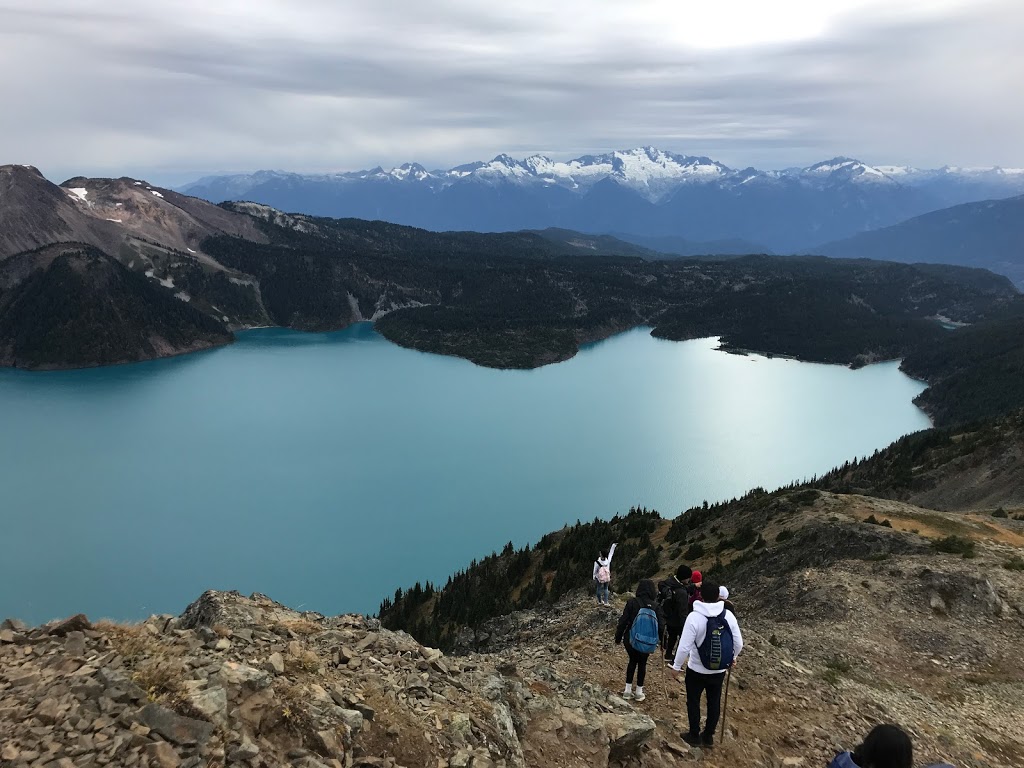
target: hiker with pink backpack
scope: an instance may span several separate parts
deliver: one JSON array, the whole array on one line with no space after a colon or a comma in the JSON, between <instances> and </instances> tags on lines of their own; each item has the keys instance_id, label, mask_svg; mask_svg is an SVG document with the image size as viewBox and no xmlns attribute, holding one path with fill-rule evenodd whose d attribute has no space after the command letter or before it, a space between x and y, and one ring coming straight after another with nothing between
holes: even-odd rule
<instances>
[{"instance_id":1,"label":"hiker with pink backpack","mask_svg":"<svg viewBox=\"0 0 1024 768\"><path fill-rule=\"evenodd\" d=\"M643 689L646 673L648 657L659 648L665 627L665 620L661 606L657 603L658 593L654 581L650 579L644 579L639 582L635 596L628 600L618 623L615 636L615 644L624 643L628 658L626 673L626 683L622 698L643 701L646 697ZM634 672L637 686L634 693L633 687Z\"/></svg>"},{"instance_id":2,"label":"hiker with pink backpack","mask_svg":"<svg viewBox=\"0 0 1024 768\"><path fill-rule=\"evenodd\" d=\"M593 571L593 577L596 587L596 593L598 604L608 606L610 605L609 596L609 586L611 579L610 566L617 544L613 543L609 551L600 553L595 561Z\"/></svg>"}]
</instances>

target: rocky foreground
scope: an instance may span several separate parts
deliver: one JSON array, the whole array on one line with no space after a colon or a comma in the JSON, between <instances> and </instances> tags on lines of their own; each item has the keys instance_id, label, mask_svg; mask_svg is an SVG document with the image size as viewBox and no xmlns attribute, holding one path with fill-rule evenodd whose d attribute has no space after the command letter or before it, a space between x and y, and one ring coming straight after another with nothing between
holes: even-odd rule
<instances>
[{"instance_id":1,"label":"rocky foreground","mask_svg":"<svg viewBox=\"0 0 1024 768\"><path fill-rule=\"evenodd\" d=\"M625 654L611 639L626 595L615 595L612 610L598 608L588 595L573 593L556 604L496 619L476 634L477 650L451 657L359 615L330 617L290 610L262 595L207 592L178 617L157 615L137 625L90 623L83 615L33 628L8 619L0 630L0 765L39 768L260 766L399 766L441 768L704 765L719 768L812 768L853 745L877 722L898 722L912 734L919 765L945 760L963 768L1019 768L1024 762L1024 675L1019 656L1024 633L1024 526L1021 521L925 510L895 501L823 493L813 506L784 522L802 533L782 541L777 522L765 529L767 539L781 539L758 559L753 574L730 584L748 645L731 681L725 736L713 751L690 749L679 737L686 723L683 690L652 657L644 703L621 700ZM971 557L936 550L934 543L951 532L972 543ZM816 563L794 567L792 557L812 548Z\"/></svg>"},{"instance_id":2,"label":"rocky foreground","mask_svg":"<svg viewBox=\"0 0 1024 768\"><path fill-rule=\"evenodd\" d=\"M559 678L544 660L548 652L515 655L522 667L499 656L448 658L402 634L380 629L375 620L352 615L332 618L292 611L263 596L207 592L180 617L156 616L138 625L92 624L83 616L32 629L8 619L0 633L0 765L63 768L113 765L167 768L215 765L319 767L421 765L459 768L548 763L563 741L576 745L586 765L604 765L633 756L656 730L653 720L595 684Z\"/></svg>"}]
</instances>

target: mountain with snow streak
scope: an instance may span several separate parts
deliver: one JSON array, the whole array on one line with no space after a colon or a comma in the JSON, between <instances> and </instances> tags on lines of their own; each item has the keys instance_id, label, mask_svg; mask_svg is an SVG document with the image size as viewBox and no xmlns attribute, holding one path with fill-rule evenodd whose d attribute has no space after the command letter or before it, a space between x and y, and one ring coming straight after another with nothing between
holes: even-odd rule
<instances>
[{"instance_id":1,"label":"mountain with snow streak","mask_svg":"<svg viewBox=\"0 0 1024 768\"><path fill-rule=\"evenodd\" d=\"M564 228L595 234L617 233L646 238L678 238L700 242L748 242L775 252L803 251L815 245L891 225L924 213L966 202L1024 194L1024 169L967 169L951 167L929 170L892 165L873 165L848 157L837 157L805 167L778 170L736 169L708 157L680 154L648 146L558 160L538 153L521 159L506 154L445 169L430 169L412 161L395 167L319 174L301 174L273 171L207 177L182 187L182 191L214 202L248 200L286 211L324 216L378 219L435 230L510 231L524 229Z\"/></svg>"}]
</instances>

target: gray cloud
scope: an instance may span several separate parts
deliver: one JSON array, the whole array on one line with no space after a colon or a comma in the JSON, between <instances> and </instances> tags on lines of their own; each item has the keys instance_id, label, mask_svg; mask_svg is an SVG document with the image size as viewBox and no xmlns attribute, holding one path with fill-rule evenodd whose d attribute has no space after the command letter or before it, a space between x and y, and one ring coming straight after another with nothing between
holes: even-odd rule
<instances>
[{"instance_id":1,"label":"gray cloud","mask_svg":"<svg viewBox=\"0 0 1024 768\"><path fill-rule=\"evenodd\" d=\"M34 162L53 178L76 174L133 174L172 184L203 171L284 168L296 170L351 169L413 160L440 167L506 152L521 155L540 150L558 157L649 143L676 151L710 155L731 165L770 167L807 163L842 152L880 163L1024 166L1024 105L1014 92L1024 69L1024 6L1015 0L906 4L897 15L875 0L841 0L846 11L822 15L818 4L795 0L775 4L781 17L688 19L677 15L678 3L644 0L624 4L607 0L528 1L500 6L465 0L285 3L279 0L159 3L76 0L0 0L0 83L2 162ZM803 20L810 30L790 36Z\"/></svg>"}]
</instances>

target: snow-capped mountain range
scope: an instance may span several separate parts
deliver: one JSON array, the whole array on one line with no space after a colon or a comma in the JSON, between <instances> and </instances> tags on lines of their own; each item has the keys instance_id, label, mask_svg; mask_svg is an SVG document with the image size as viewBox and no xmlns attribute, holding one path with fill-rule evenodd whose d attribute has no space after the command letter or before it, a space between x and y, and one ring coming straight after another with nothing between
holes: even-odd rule
<instances>
[{"instance_id":1,"label":"snow-capped mountain range","mask_svg":"<svg viewBox=\"0 0 1024 768\"><path fill-rule=\"evenodd\" d=\"M287 210L318 215L376 218L433 229L496 230L553 227L648 236L678 236L700 240L744 239L774 250L799 250L955 204L1024 193L1024 169L946 167L926 170L902 166L875 166L840 156L807 167L778 170L734 169L707 157L678 154L647 146L560 161L538 154L519 160L506 154L444 170L430 170L417 163L351 172L299 174L276 171L205 177L180 190L213 201L246 199Z\"/></svg>"}]
</instances>

